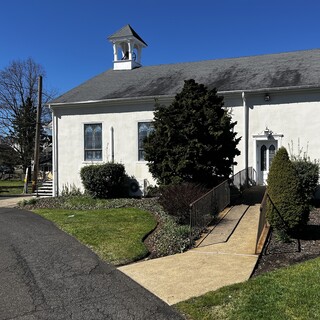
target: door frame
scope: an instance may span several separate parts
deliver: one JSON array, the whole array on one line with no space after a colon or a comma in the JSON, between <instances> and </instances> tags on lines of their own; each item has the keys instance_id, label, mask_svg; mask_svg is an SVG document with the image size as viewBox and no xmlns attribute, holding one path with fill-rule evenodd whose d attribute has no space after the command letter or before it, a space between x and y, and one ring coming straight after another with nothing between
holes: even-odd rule
<instances>
[{"instance_id":1,"label":"door frame","mask_svg":"<svg viewBox=\"0 0 320 320\"><path fill-rule=\"evenodd\" d=\"M282 139L284 135L282 134L274 134L270 129L266 128L262 133L258 134L252 136L253 140L253 167L255 168L256 172L257 180L257 184L259 184L259 172L260 172L257 153L258 152L257 147L258 142L261 143L264 141L266 142L270 142L274 141L277 145L277 151L282 145Z\"/></svg>"},{"instance_id":2,"label":"door frame","mask_svg":"<svg viewBox=\"0 0 320 320\"><path fill-rule=\"evenodd\" d=\"M258 140L256 141L257 149L256 158L257 156L257 184L260 185L266 185L267 179L269 173L270 167L270 147L274 145L275 151L274 149L275 153L278 149L278 141L274 139L270 139L266 140ZM265 148L265 162L266 160L265 166L265 170L261 170L263 158L262 160L262 149L263 145Z\"/></svg>"}]
</instances>

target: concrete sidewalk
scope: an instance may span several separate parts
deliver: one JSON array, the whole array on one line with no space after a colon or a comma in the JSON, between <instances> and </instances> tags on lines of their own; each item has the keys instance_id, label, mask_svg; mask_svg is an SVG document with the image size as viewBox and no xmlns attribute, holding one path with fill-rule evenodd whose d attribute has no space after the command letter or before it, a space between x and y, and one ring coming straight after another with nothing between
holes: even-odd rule
<instances>
[{"instance_id":1,"label":"concrete sidewalk","mask_svg":"<svg viewBox=\"0 0 320 320\"><path fill-rule=\"evenodd\" d=\"M255 253L257 232L258 226L260 204L250 206L244 205L237 206L231 209L220 222L216 228L219 232L215 234L214 229L198 247L185 253L160 258L137 263L121 267L118 269L143 286L166 302L171 305L195 296L199 296L209 291L214 291L221 287L231 284L242 282L248 280L253 271L259 257ZM219 227L219 224L224 227Z\"/></svg>"},{"instance_id":2,"label":"concrete sidewalk","mask_svg":"<svg viewBox=\"0 0 320 320\"><path fill-rule=\"evenodd\" d=\"M29 200L34 196L30 195L22 195L24 196L14 197L16 196L7 197L1 196L0 199L0 208L13 208L17 207L19 202L25 200Z\"/></svg>"}]
</instances>

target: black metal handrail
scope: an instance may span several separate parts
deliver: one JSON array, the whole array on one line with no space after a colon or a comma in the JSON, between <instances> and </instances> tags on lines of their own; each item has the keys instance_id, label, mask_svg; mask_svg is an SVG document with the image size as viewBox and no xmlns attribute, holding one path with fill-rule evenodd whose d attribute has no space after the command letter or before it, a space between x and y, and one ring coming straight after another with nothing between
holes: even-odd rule
<instances>
[{"instance_id":1,"label":"black metal handrail","mask_svg":"<svg viewBox=\"0 0 320 320\"><path fill-rule=\"evenodd\" d=\"M256 180L257 176L256 171L253 167L248 167L250 168L244 169L233 175L230 179L231 184L239 190L242 190L254 185L256 185Z\"/></svg>"},{"instance_id":2,"label":"black metal handrail","mask_svg":"<svg viewBox=\"0 0 320 320\"><path fill-rule=\"evenodd\" d=\"M274 203L266 189L266 191L260 206L260 213L259 220L257 237L256 244L256 252L257 254L258 245L262 234L264 230L268 225L267 215L267 211L268 201L272 208L272 212L274 209L276 213L279 217L282 223L282 227L279 229L283 229L288 235L291 231L287 223L280 212ZM301 248L300 240L297 236L297 245L298 247L297 251L300 252Z\"/></svg>"},{"instance_id":3,"label":"black metal handrail","mask_svg":"<svg viewBox=\"0 0 320 320\"><path fill-rule=\"evenodd\" d=\"M256 184L256 171L251 167L248 168L243 170L232 176L230 179L224 181L220 184L195 201L190 204L190 237L191 241L203 230L208 226L215 216L230 204L230 183L241 190Z\"/></svg>"},{"instance_id":4,"label":"black metal handrail","mask_svg":"<svg viewBox=\"0 0 320 320\"><path fill-rule=\"evenodd\" d=\"M213 220L214 216L220 212L226 207L230 204L230 189L228 180L226 180L220 184L195 201L190 204L190 238L192 242L197 234L207 227L209 223Z\"/></svg>"},{"instance_id":5,"label":"black metal handrail","mask_svg":"<svg viewBox=\"0 0 320 320\"><path fill-rule=\"evenodd\" d=\"M257 253L258 249L259 242L261 237L264 230L267 226L267 204L268 194L266 189L262 201L260 205L260 212L259 219L257 236L256 241L256 248L255 253Z\"/></svg>"}]
</instances>

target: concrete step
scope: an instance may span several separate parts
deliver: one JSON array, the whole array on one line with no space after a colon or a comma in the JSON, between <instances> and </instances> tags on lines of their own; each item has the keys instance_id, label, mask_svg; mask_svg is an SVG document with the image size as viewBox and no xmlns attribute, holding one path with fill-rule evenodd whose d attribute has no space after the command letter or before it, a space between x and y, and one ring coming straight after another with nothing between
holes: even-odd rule
<instances>
[{"instance_id":1,"label":"concrete step","mask_svg":"<svg viewBox=\"0 0 320 320\"><path fill-rule=\"evenodd\" d=\"M53 184L51 180L48 180L39 185L37 192L34 193L34 195L44 197L51 197L53 192Z\"/></svg>"},{"instance_id":2,"label":"concrete step","mask_svg":"<svg viewBox=\"0 0 320 320\"><path fill-rule=\"evenodd\" d=\"M52 192L47 193L43 192L37 192L39 193L34 193L31 195L38 197L52 197Z\"/></svg>"},{"instance_id":3,"label":"concrete step","mask_svg":"<svg viewBox=\"0 0 320 320\"><path fill-rule=\"evenodd\" d=\"M52 186L42 186L37 189L39 190L52 190Z\"/></svg>"},{"instance_id":4,"label":"concrete step","mask_svg":"<svg viewBox=\"0 0 320 320\"><path fill-rule=\"evenodd\" d=\"M41 184L42 188L44 186L52 187L53 185L52 181L50 182L45 182Z\"/></svg>"}]
</instances>

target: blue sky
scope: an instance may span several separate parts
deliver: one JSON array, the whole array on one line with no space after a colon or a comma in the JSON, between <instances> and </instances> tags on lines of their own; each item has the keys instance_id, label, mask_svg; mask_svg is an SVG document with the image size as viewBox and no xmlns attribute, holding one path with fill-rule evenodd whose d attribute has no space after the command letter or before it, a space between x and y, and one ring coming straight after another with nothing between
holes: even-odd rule
<instances>
[{"instance_id":1,"label":"blue sky","mask_svg":"<svg viewBox=\"0 0 320 320\"><path fill-rule=\"evenodd\" d=\"M106 38L125 25L129 23L149 46L143 51L142 61L143 65L153 65L274 53L319 48L320 17L319 19L320 4L319 0L277 0L222 0L200 0L196 1L166 0L149 1L143 0L128 1L90 0L7 0L1 2L0 69L6 67L12 60L32 58L43 66L47 73L44 85L48 88L54 88L61 94L100 73L112 67L113 52L111 45Z\"/></svg>"}]
</instances>

